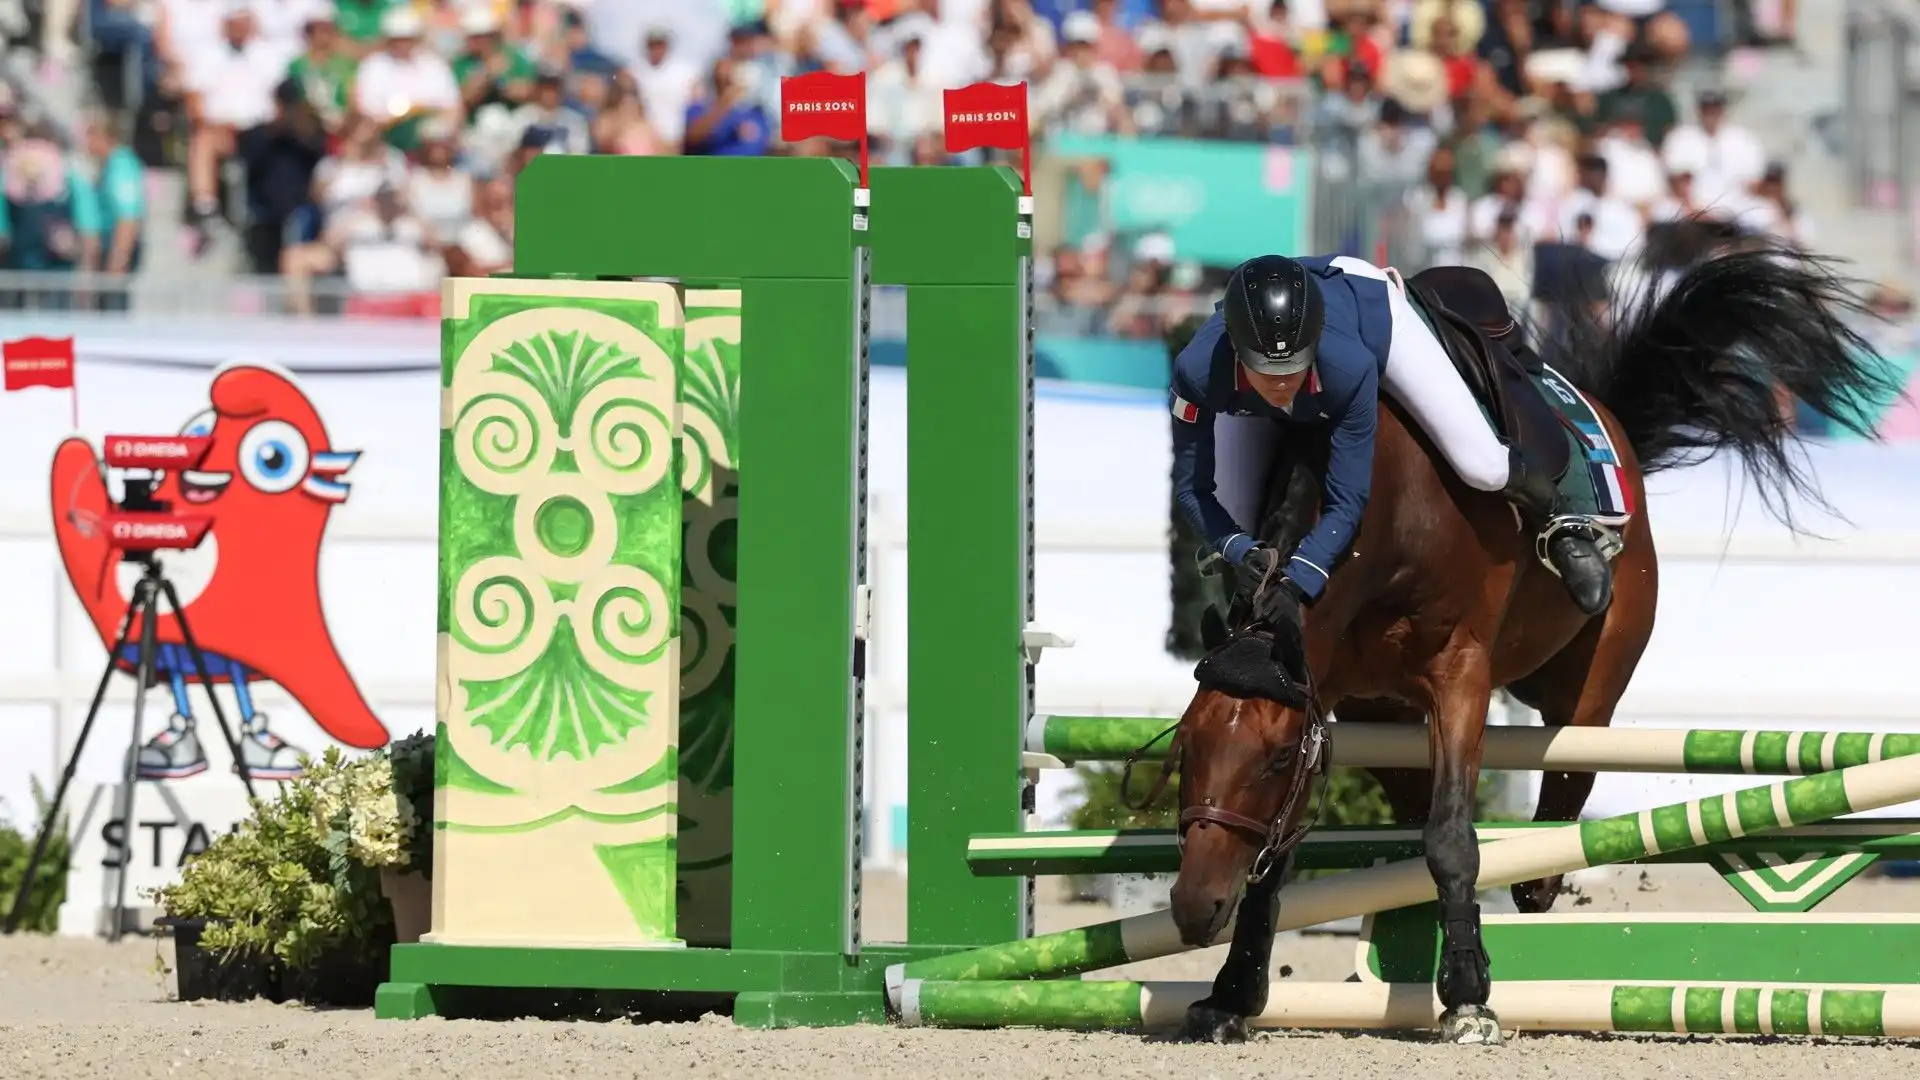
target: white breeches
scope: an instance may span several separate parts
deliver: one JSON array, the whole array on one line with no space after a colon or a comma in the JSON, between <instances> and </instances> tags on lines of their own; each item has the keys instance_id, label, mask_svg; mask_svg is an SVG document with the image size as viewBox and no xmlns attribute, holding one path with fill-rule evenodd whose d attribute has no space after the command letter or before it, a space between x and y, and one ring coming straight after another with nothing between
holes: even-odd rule
<instances>
[{"instance_id":1,"label":"white breeches","mask_svg":"<svg viewBox=\"0 0 1920 1080\"><path fill-rule=\"evenodd\" d=\"M1414 311L1400 284L1376 266L1354 257L1339 257L1333 263L1346 273L1386 282L1392 322L1391 343L1381 388L1409 412L1466 484L1481 491L1500 491L1509 480L1509 455L1442 346L1424 320ZM1261 524L1255 519L1264 489L1274 439L1273 422L1265 418L1218 415L1214 418L1216 497L1243 529L1257 530Z\"/></svg>"}]
</instances>

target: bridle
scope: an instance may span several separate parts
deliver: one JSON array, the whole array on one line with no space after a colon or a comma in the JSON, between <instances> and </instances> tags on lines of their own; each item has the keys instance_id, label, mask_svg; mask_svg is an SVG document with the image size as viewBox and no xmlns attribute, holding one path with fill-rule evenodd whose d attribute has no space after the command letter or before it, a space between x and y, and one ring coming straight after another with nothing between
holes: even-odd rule
<instances>
[{"instance_id":1,"label":"bridle","mask_svg":"<svg viewBox=\"0 0 1920 1080\"><path fill-rule=\"evenodd\" d=\"M1249 885L1259 885L1319 823L1327 802L1324 784L1315 814L1288 828L1313 784L1314 776L1324 774L1330 766L1325 716L1310 665L1302 664L1306 671L1305 723L1300 739L1288 750L1290 770L1286 795L1274 820L1265 823L1207 802L1184 809L1179 818L1175 837L1183 852L1187 829L1197 822L1207 822L1257 838L1262 842L1246 877ZM1132 809L1144 809L1158 800L1175 771L1184 767L1183 716L1125 757L1120 786L1120 802ZM1140 757L1172 732L1163 768L1144 799L1136 806L1127 798L1132 769ZM1261 635L1264 631L1242 629L1239 633ZM1240 698L1234 705L1236 714L1246 701Z\"/></svg>"}]
</instances>

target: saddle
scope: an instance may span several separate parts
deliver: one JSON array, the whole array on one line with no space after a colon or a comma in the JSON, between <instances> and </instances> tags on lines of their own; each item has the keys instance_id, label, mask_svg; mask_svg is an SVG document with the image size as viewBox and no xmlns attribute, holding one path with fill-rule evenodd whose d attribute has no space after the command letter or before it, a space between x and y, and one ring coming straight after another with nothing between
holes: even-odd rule
<instances>
[{"instance_id":1,"label":"saddle","mask_svg":"<svg viewBox=\"0 0 1920 1080\"><path fill-rule=\"evenodd\" d=\"M1407 294L1416 309L1428 322L1476 399L1486 408L1498 436L1530 465L1558 481L1571 463L1572 451L1557 412L1542 395L1528 369L1540 364L1532 351L1519 344L1518 325L1496 283L1482 271L1468 267L1433 267L1404 280ZM1514 340L1520 356L1504 342Z\"/></svg>"}]
</instances>

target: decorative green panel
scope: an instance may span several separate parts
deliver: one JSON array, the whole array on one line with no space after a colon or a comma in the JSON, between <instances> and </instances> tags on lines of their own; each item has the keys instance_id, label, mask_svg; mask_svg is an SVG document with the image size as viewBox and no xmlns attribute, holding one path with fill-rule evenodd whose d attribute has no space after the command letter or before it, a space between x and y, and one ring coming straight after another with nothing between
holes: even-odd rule
<instances>
[{"instance_id":1,"label":"decorative green panel","mask_svg":"<svg viewBox=\"0 0 1920 1080\"><path fill-rule=\"evenodd\" d=\"M439 724L433 931L434 942L674 944L681 501L674 470L683 315L679 288L661 284L458 279L447 282L443 338L437 707Z\"/></svg>"},{"instance_id":2,"label":"decorative green panel","mask_svg":"<svg viewBox=\"0 0 1920 1080\"><path fill-rule=\"evenodd\" d=\"M731 940L734 729L734 619L736 608L741 335L740 294L737 290L688 291L680 386L684 547L681 605L679 933L691 945L726 946Z\"/></svg>"}]
</instances>

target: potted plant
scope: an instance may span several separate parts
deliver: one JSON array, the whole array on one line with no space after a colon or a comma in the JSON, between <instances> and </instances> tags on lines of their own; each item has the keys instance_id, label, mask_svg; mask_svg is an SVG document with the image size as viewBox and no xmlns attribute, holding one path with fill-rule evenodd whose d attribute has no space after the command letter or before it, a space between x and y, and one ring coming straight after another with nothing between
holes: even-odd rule
<instances>
[{"instance_id":1,"label":"potted plant","mask_svg":"<svg viewBox=\"0 0 1920 1080\"><path fill-rule=\"evenodd\" d=\"M340 825L349 843L349 854L357 863L378 870L380 890L390 905L397 943L416 943L430 927L435 738L418 732L389 746L379 755L384 761L384 770L369 766L361 772L352 797L353 811Z\"/></svg>"},{"instance_id":2,"label":"potted plant","mask_svg":"<svg viewBox=\"0 0 1920 1080\"><path fill-rule=\"evenodd\" d=\"M255 801L252 815L185 865L180 882L155 893L175 934L181 998L292 995L313 1004L366 1005L386 973L387 948L395 939L393 913L380 885L382 869L411 863L418 830L412 802L397 795L393 754L386 750L351 760L332 747L270 801ZM409 772L418 770L417 740L406 740L403 753Z\"/></svg>"}]
</instances>

